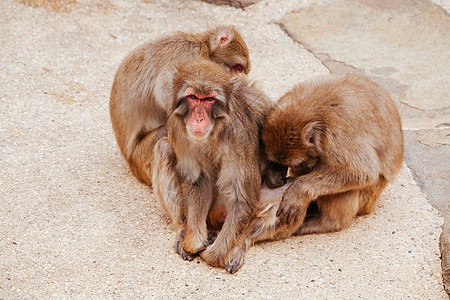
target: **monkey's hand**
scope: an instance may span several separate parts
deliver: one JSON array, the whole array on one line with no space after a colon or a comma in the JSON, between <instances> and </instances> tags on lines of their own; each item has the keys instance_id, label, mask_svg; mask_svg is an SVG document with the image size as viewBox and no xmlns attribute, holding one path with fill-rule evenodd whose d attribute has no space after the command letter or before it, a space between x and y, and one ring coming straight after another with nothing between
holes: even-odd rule
<instances>
[{"instance_id":1,"label":"monkey's hand","mask_svg":"<svg viewBox=\"0 0 450 300\"><path fill-rule=\"evenodd\" d=\"M197 253L204 250L208 246L214 241L214 237L209 233L202 234L202 233L193 231L188 228L186 232L185 236L182 242L182 248L186 251L192 253Z\"/></svg>"},{"instance_id":2,"label":"monkey's hand","mask_svg":"<svg viewBox=\"0 0 450 300\"><path fill-rule=\"evenodd\" d=\"M194 252L186 251L183 247L183 243L185 239L186 235L186 230L182 229L179 233L176 240L175 245L175 249L178 254L185 260L192 261L198 254L198 252L204 249L215 241L217 234L215 231L209 231L207 241L203 244L202 249Z\"/></svg>"},{"instance_id":3,"label":"monkey's hand","mask_svg":"<svg viewBox=\"0 0 450 300\"><path fill-rule=\"evenodd\" d=\"M267 186L268 187L272 189L275 188L279 187L285 184L286 182L287 169L289 169L285 166L281 165L271 162L265 174L265 182Z\"/></svg>"},{"instance_id":4,"label":"monkey's hand","mask_svg":"<svg viewBox=\"0 0 450 300\"><path fill-rule=\"evenodd\" d=\"M212 230L211 229L208 233L208 244L207 246L211 245L212 244L213 244L217 237L217 232Z\"/></svg>"},{"instance_id":5,"label":"monkey's hand","mask_svg":"<svg viewBox=\"0 0 450 300\"><path fill-rule=\"evenodd\" d=\"M293 224L303 222L306 212L306 210L310 201L306 197L302 197L302 195L297 192L294 185L290 186L284 194L278 209L276 215L280 220L282 224Z\"/></svg>"},{"instance_id":6,"label":"monkey's hand","mask_svg":"<svg viewBox=\"0 0 450 300\"><path fill-rule=\"evenodd\" d=\"M178 254L185 260L191 261L199 254L195 253L191 253L183 249L182 243L186 234L186 232L185 230L181 230L178 234L175 243L175 249Z\"/></svg>"}]
</instances>

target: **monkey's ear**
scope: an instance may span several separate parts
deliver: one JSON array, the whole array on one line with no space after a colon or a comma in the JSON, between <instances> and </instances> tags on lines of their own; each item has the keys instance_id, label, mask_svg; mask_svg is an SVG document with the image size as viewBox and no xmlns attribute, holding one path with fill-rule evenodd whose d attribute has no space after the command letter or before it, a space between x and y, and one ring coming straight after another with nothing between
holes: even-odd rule
<instances>
[{"instance_id":1,"label":"monkey's ear","mask_svg":"<svg viewBox=\"0 0 450 300\"><path fill-rule=\"evenodd\" d=\"M325 125L321 122L319 121L315 121L317 122L311 122L305 125L305 126L302 130L302 139L305 145L310 146L318 146L320 142L323 133L325 129Z\"/></svg>"},{"instance_id":2,"label":"monkey's ear","mask_svg":"<svg viewBox=\"0 0 450 300\"><path fill-rule=\"evenodd\" d=\"M233 35L234 37L232 30L225 28L226 29L221 28L215 32L211 38L211 50L213 51L220 47L224 47L231 43L232 39L233 41Z\"/></svg>"},{"instance_id":3,"label":"monkey's ear","mask_svg":"<svg viewBox=\"0 0 450 300\"><path fill-rule=\"evenodd\" d=\"M216 43L220 46L225 46L231 42L231 35L229 31L225 31L216 36Z\"/></svg>"}]
</instances>

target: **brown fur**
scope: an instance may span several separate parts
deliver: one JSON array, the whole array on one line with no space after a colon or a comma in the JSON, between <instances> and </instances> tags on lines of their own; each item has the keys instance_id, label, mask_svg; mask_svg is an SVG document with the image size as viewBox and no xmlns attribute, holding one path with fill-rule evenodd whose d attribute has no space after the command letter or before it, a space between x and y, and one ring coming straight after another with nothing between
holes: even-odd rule
<instances>
[{"instance_id":1,"label":"brown fur","mask_svg":"<svg viewBox=\"0 0 450 300\"><path fill-rule=\"evenodd\" d=\"M236 246L241 244L244 239L243 233L255 210L259 203L261 182L261 154L260 133L264 119L273 103L243 77L233 77L217 65L206 60L202 60L179 67L174 82L174 97L168 116L168 137L158 141L155 147L153 174L154 193L177 226L178 236L176 242L176 250L185 259L192 260L195 254L201 251L200 255L209 265L229 268L231 251ZM217 92L216 101L209 112L209 116L212 127L204 137L198 138L193 136L188 125L193 111L186 92L192 88L196 94L203 95ZM208 222L212 229L222 228L214 242L208 232Z\"/></svg>"},{"instance_id":2,"label":"brown fur","mask_svg":"<svg viewBox=\"0 0 450 300\"><path fill-rule=\"evenodd\" d=\"M247 238L241 249L234 249L235 272L242 265L245 249L257 241L266 240L275 240L297 234L321 233L341 230L349 226L356 216L371 213L375 208L380 195L388 183L394 179L403 162L403 138L400 119L396 105L382 88L362 76L346 75L299 84L283 96L269 114L263 127L262 136L269 160L290 167L293 175L299 176L289 180L288 184L274 190L273 193L284 193L283 197L268 197L269 201L262 201L246 232ZM315 199L320 213L305 218L308 206Z\"/></svg>"},{"instance_id":3,"label":"brown fur","mask_svg":"<svg viewBox=\"0 0 450 300\"><path fill-rule=\"evenodd\" d=\"M123 61L119 67L115 77L111 92L110 103L110 114L114 132L121 152L126 159L132 172L140 181L152 186L152 178L151 169L154 146L158 140L167 135L166 123L169 109L173 96L168 86L172 84L173 76L172 69L199 58L210 59L231 72L236 65L242 66L242 72L248 73L250 69L250 64L247 46L238 32L232 27L219 27L196 35L182 32L145 44L132 51Z\"/></svg>"}]
</instances>

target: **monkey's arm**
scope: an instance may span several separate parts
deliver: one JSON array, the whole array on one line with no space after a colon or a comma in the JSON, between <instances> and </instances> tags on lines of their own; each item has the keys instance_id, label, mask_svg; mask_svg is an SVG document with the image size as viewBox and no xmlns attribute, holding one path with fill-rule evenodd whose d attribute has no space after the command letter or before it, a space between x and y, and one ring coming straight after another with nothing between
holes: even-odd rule
<instances>
[{"instance_id":1,"label":"monkey's arm","mask_svg":"<svg viewBox=\"0 0 450 300\"><path fill-rule=\"evenodd\" d=\"M309 203L320 196L344 192L361 187L361 185L368 184L375 182L375 178L371 178L366 174L354 174L345 170L334 170L330 168L320 167L307 174L297 177L293 184L284 193L283 198L277 211L277 215L283 223L288 224L292 222L296 222L303 218Z\"/></svg>"},{"instance_id":2,"label":"monkey's arm","mask_svg":"<svg viewBox=\"0 0 450 300\"><path fill-rule=\"evenodd\" d=\"M205 249L210 243L208 239L208 232L206 223L208 212L212 203L213 193L210 180L202 173L200 177L194 184L186 183L182 183L181 192L182 201L186 204L184 208L185 214L186 233L182 245L184 250L191 253L197 253Z\"/></svg>"},{"instance_id":3,"label":"monkey's arm","mask_svg":"<svg viewBox=\"0 0 450 300\"><path fill-rule=\"evenodd\" d=\"M244 231L252 217L260 198L260 188L261 184L260 173L257 160L255 158L253 163L243 162L236 159L235 162L227 166L226 170L222 170L219 180L220 183L219 190L225 198L229 206L228 213L225 222L214 243L201 253L202 258L210 265L220 267L225 267L229 265L232 252L231 250L236 246L242 243L244 236Z\"/></svg>"},{"instance_id":4,"label":"monkey's arm","mask_svg":"<svg viewBox=\"0 0 450 300\"><path fill-rule=\"evenodd\" d=\"M151 187L153 186L152 178L153 174L152 172L152 168L154 157L154 146L157 141L167 136L167 128L165 125L157 128L145 134L143 134L137 138L135 143L135 147L128 160L129 165L131 170L136 177L139 181L144 182Z\"/></svg>"},{"instance_id":5,"label":"monkey's arm","mask_svg":"<svg viewBox=\"0 0 450 300\"><path fill-rule=\"evenodd\" d=\"M231 251L235 246L242 243L243 239L243 233L252 216L252 211L249 205L244 201L237 200L232 206L228 214L222 229L214 243L201 253L201 257L210 265L218 267L226 267L230 263Z\"/></svg>"}]
</instances>

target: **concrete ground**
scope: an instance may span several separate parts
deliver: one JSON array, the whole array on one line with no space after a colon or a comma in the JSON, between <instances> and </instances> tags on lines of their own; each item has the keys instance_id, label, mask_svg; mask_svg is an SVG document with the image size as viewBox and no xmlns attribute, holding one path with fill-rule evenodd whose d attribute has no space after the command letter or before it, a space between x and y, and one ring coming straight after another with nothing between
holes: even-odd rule
<instances>
[{"instance_id":1,"label":"concrete ground","mask_svg":"<svg viewBox=\"0 0 450 300\"><path fill-rule=\"evenodd\" d=\"M0 4L0 299L97 298L276 298L449 299L444 289L439 243L444 216L448 216L449 156L448 146L449 108L449 1L345 1L260 1L244 10L197 1L5 0ZM337 233L305 236L259 244L249 250L244 267L235 276L208 266L199 259L189 262L184 261L173 251L174 233L158 207L150 189L134 179L119 152L110 126L108 100L114 73L123 57L132 49L144 42L175 31L201 31L217 24L233 24L241 31L249 47L253 67L250 75L274 101L299 81L331 73L356 72L365 74L388 89L398 103L404 123L406 163L396 181L387 188L374 214L358 218L349 229ZM443 238L449 230L445 222Z\"/></svg>"}]
</instances>

